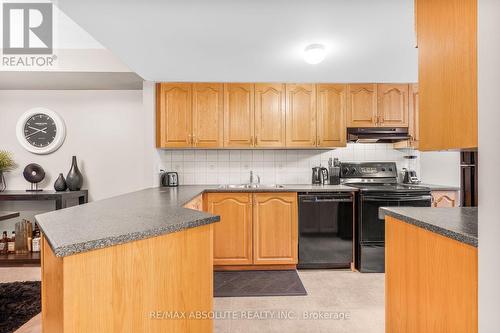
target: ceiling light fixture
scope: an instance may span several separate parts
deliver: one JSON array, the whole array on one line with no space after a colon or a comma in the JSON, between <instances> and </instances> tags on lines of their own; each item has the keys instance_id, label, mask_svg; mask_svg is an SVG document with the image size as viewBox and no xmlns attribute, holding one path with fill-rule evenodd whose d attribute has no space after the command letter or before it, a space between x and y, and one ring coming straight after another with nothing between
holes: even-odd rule
<instances>
[{"instance_id":1,"label":"ceiling light fixture","mask_svg":"<svg viewBox=\"0 0 500 333\"><path fill-rule=\"evenodd\" d=\"M309 44L304 50L304 61L310 64L317 64L321 62L325 59L326 55L326 50L323 44Z\"/></svg>"}]
</instances>

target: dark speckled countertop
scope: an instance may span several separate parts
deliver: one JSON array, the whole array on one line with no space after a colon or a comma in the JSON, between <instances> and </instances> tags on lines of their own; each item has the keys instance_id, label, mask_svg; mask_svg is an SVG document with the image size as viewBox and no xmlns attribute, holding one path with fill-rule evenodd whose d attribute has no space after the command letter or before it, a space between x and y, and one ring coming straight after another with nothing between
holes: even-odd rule
<instances>
[{"instance_id":1,"label":"dark speckled countertop","mask_svg":"<svg viewBox=\"0 0 500 333\"><path fill-rule=\"evenodd\" d=\"M382 219L386 216L390 216L402 221L409 223L449 238L477 247L478 245L478 213L477 208L473 207L441 208L417 207L392 207L388 208L380 208L379 214Z\"/></svg>"},{"instance_id":2,"label":"dark speckled countertop","mask_svg":"<svg viewBox=\"0 0 500 333\"><path fill-rule=\"evenodd\" d=\"M180 186L176 188L163 187L146 189L82 205L46 213L34 216L56 256L62 257L97 249L170 233L219 221L219 216L184 208L182 206L198 195L205 192L340 192L344 191L355 192L357 189L341 185L327 185L323 186L309 185L287 185L283 188L267 188L255 189L221 188L216 185L201 185L197 186Z\"/></svg>"}]
</instances>

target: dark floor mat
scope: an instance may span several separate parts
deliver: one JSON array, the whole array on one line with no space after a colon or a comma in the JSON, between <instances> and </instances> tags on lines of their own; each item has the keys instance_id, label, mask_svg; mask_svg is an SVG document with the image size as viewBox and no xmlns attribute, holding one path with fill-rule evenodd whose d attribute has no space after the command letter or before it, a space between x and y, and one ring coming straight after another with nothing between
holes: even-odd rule
<instances>
[{"instance_id":1,"label":"dark floor mat","mask_svg":"<svg viewBox=\"0 0 500 333\"><path fill-rule=\"evenodd\" d=\"M0 283L0 332L5 333L10 333L15 331L30 319L41 312L41 285L40 281L30 281L27 282Z\"/></svg>"},{"instance_id":2,"label":"dark floor mat","mask_svg":"<svg viewBox=\"0 0 500 333\"><path fill-rule=\"evenodd\" d=\"M282 271L236 271L214 272L214 297L237 297L260 296L295 296L308 295L296 270L284 270Z\"/></svg>"}]
</instances>

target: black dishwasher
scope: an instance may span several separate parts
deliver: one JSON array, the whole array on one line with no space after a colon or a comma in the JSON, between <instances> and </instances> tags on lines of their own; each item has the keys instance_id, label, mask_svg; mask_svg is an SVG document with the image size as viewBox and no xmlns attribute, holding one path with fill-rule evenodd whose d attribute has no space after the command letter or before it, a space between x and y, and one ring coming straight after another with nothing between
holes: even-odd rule
<instances>
[{"instance_id":1,"label":"black dishwasher","mask_svg":"<svg viewBox=\"0 0 500 333\"><path fill-rule=\"evenodd\" d=\"M352 193L340 192L332 193L299 193L299 257L298 268L349 268L353 259L353 200Z\"/></svg>"}]
</instances>

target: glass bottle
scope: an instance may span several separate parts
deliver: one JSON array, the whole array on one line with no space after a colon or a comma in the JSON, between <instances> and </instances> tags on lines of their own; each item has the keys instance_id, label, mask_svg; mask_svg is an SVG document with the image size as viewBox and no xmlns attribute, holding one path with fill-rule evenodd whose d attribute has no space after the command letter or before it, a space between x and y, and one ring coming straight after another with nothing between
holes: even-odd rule
<instances>
[{"instance_id":1,"label":"glass bottle","mask_svg":"<svg viewBox=\"0 0 500 333\"><path fill-rule=\"evenodd\" d=\"M15 253L15 240L16 234L15 236L15 231L12 231L12 235L11 236L8 240L8 253Z\"/></svg>"}]
</instances>

